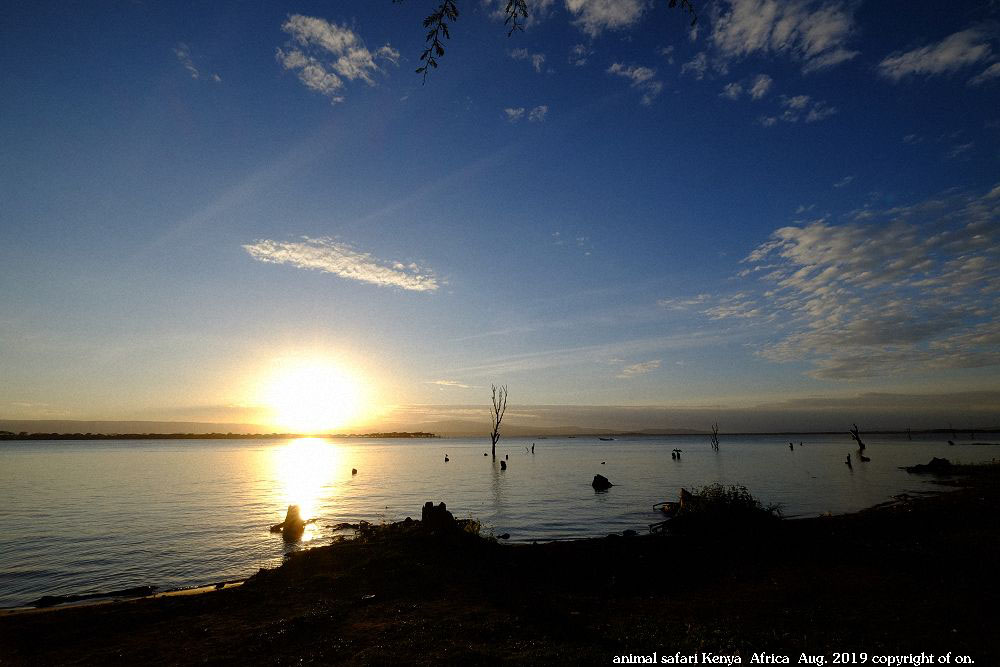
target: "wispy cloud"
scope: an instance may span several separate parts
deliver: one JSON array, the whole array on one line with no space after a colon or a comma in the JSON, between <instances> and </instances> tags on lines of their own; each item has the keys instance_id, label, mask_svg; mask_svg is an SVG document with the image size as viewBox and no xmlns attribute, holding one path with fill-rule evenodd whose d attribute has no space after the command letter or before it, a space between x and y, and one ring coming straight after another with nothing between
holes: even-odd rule
<instances>
[{"instance_id":1,"label":"wispy cloud","mask_svg":"<svg viewBox=\"0 0 1000 667\"><path fill-rule=\"evenodd\" d=\"M195 64L192 56L190 46L182 42L176 45L172 50L178 61L187 71L192 78L197 80L201 78L201 72ZM208 77L215 82L221 82L221 78L217 73L213 73Z\"/></svg>"},{"instance_id":2,"label":"wispy cloud","mask_svg":"<svg viewBox=\"0 0 1000 667\"><path fill-rule=\"evenodd\" d=\"M503 110L505 119L511 123L515 123L525 118L530 122L544 122L547 116L549 109L548 105L539 105L528 110L524 107L508 107Z\"/></svg>"},{"instance_id":3,"label":"wispy cloud","mask_svg":"<svg viewBox=\"0 0 1000 667\"><path fill-rule=\"evenodd\" d=\"M278 62L287 70L295 71L299 79L306 87L327 97L334 103L343 101L344 81L360 80L371 86L376 85L374 75L383 71L376 61L397 65L401 54L387 43L373 52L366 47L361 37L348 27L329 22L323 19L296 14L288 17L281 29L290 36L290 42L283 48L277 48L276 55Z\"/></svg>"},{"instance_id":4,"label":"wispy cloud","mask_svg":"<svg viewBox=\"0 0 1000 667\"><path fill-rule=\"evenodd\" d=\"M956 159L965 155L975 147L974 142L967 142L965 143L955 145L946 155L947 158L952 159Z\"/></svg>"},{"instance_id":5,"label":"wispy cloud","mask_svg":"<svg viewBox=\"0 0 1000 667\"><path fill-rule=\"evenodd\" d=\"M826 379L850 379L947 368L972 368L1000 364L1000 193L1000 185L984 195L954 194L884 211L871 211L863 223L834 224L823 217L798 226L780 228L745 260L760 277L758 287L732 298L738 309L706 311L710 316L741 317L757 308L780 336L760 349L762 357L776 361L806 361L812 365L811 376Z\"/></svg>"},{"instance_id":6,"label":"wispy cloud","mask_svg":"<svg viewBox=\"0 0 1000 667\"><path fill-rule=\"evenodd\" d=\"M650 105L655 98L662 92L663 84L655 78L657 73L655 69L639 66L631 66L627 67L621 63L615 62L606 71L610 74L620 76L631 81L631 86L640 90L643 94L641 101L642 105Z\"/></svg>"},{"instance_id":7,"label":"wispy cloud","mask_svg":"<svg viewBox=\"0 0 1000 667\"><path fill-rule=\"evenodd\" d=\"M703 305L711 298L711 294L703 293L695 296L696 297L682 298L676 297L666 298L658 300L657 305L670 310L686 310L693 307Z\"/></svg>"},{"instance_id":8,"label":"wispy cloud","mask_svg":"<svg viewBox=\"0 0 1000 667\"><path fill-rule=\"evenodd\" d=\"M686 74L690 73L695 79L700 80L704 78L709 67L707 54L704 52L698 52L692 59L681 66L681 74Z\"/></svg>"},{"instance_id":9,"label":"wispy cloud","mask_svg":"<svg viewBox=\"0 0 1000 667\"><path fill-rule=\"evenodd\" d=\"M721 97L735 101L739 99L743 91L743 86L738 82L732 82L725 85L720 95Z\"/></svg>"},{"instance_id":10,"label":"wispy cloud","mask_svg":"<svg viewBox=\"0 0 1000 667\"><path fill-rule=\"evenodd\" d=\"M991 37L987 31L981 28L972 28L952 34L940 41L905 52L897 52L886 57L878 65L879 74L896 82L908 76L923 75L937 75L950 73L974 64L989 60L992 54Z\"/></svg>"},{"instance_id":11,"label":"wispy cloud","mask_svg":"<svg viewBox=\"0 0 1000 667\"><path fill-rule=\"evenodd\" d=\"M660 359L637 363L626 366L617 377L619 378L626 379L649 373L660 368L661 364Z\"/></svg>"},{"instance_id":12,"label":"wispy cloud","mask_svg":"<svg viewBox=\"0 0 1000 667\"><path fill-rule=\"evenodd\" d=\"M790 2L775 0L723 0L713 9L711 42L715 50L715 57L722 68L727 63L747 56L781 54L801 62L803 71L807 73L836 65L856 57L859 52L848 47L848 43L855 30L851 4L835 0L831 1L809 0Z\"/></svg>"},{"instance_id":13,"label":"wispy cloud","mask_svg":"<svg viewBox=\"0 0 1000 667\"><path fill-rule=\"evenodd\" d=\"M593 49L586 45L581 43L571 47L568 59L568 62L573 65L578 67L586 65L591 54L593 54Z\"/></svg>"},{"instance_id":14,"label":"wispy cloud","mask_svg":"<svg viewBox=\"0 0 1000 667\"><path fill-rule=\"evenodd\" d=\"M978 86L994 80L1000 78L1000 61L992 64L979 74L973 77L968 81L968 85L973 86Z\"/></svg>"},{"instance_id":15,"label":"wispy cloud","mask_svg":"<svg viewBox=\"0 0 1000 667\"><path fill-rule=\"evenodd\" d=\"M179 43L174 47L173 51L178 60L189 73L192 78L196 79L200 79L200 72L194 64L191 58L190 49L185 43Z\"/></svg>"},{"instance_id":16,"label":"wispy cloud","mask_svg":"<svg viewBox=\"0 0 1000 667\"><path fill-rule=\"evenodd\" d=\"M531 109L528 115L529 122L540 122L544 121L547 115L549 108L547 105L540 105Z\"/></svg>"},{"instance_id":17,"label":"wispy cloud","mask_svg":"<svg viewBox=\"0 0 1000 667\"><path fill-rule=\"evenodd\" d=\"M525 60L530 62L537 73L542 73L546 57L544 53L531 53L525 48L519 48L511 51L510 53L510 57L516 60Z\"/></svg>"},{"instance_id":18,"label":"wispy cloud","mask_svg":"<svg viewBox=\"0 0 1000 667\"><path fill-rule=\"evenodd\" d=\"M507 120L512 123L517 121L524 117L525 111L525 107L508 107L503 110Z\"/></svg>"},{"instance_id":19,"label":"wispy cloud","mask_svg":"<svg viewBox=\"0 0 1000 667\"><path fill-rule=\"evenodd\" d=\"M750 88L750 96L755 100L762 98L769 92L773 84L773 79L769 76L765 74L758 74L755 78Z\"/></svg>"},{"instance_id":20,"label":"wispy cloud","mask_svg":"<svg viewBox=\"0 0 1000 667\"><path fill-rule=\"evenodd\" d=\"M637 22L649 4L644 0L565 0L566 9L575 16L573 23L586 33L592 37L596 37L606 30L618 30L626 28Z\"/></svg>"},{"instance_id":21,"label":"wispy cloud","mask_svg":"<svg viewBox=\"0 0 1000 667\"><path fill-rule=\"evenodd\" d=\"M855 175L847 175L836 182L832 184L834 188L841 188L845 187L855 180Z\"/></svg>"},{"instance_id":22,"label":"wispy cloud","mask_svg":"<svg viewBox=\"0 0 1000 667\"><path fill-rule=\"evenodd\" d=\"M426 383L436 385L442 388L461 388L463 389L478 388L473 385L465 384L455 380L440 379L436 380L430 381Z\"/></svg>"},{"instance_id":23,"label":"wispy cloud","mask_svg":"<svg viewBox=\"0 0 1000 667\"><path fill-rule=\"evenodd\" d=\"M414 263L390 262L378 259L367 253L360 252L348 245L329 238L314 238L304 237L302 242L282 242L270 240L261 240L242 246L254 259L264 262L278 264L288 264L297 268L322 271L344 278L377 285L395 287L406 290L419 291L436 291L439 286L433 272Z\"/></svg>"},{"instance_id":24,"label":"wispy cloud","mask_svg":"<svg viewBox=\"0 0 1000 667\"><path fill-rule=\"evenodd\" d=\"M780 114L769 116L761 116L758 121L766 127L771 127L779 122L796 123L802 120L807 123L819 122L837 113L837 108L829 105L824 101L813 100L810 95L797 95L793 96L781 95L779 104L785 109Z\"/></svg>"}]
</instances>

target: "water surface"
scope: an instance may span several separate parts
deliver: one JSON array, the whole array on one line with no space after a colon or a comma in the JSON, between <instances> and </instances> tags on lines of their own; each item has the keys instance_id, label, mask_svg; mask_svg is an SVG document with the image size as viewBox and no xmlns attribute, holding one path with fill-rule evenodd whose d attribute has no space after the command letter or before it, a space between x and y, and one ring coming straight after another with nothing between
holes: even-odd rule
<instances>
[{"instance_id":1,"label":"water surface","mask_svg":"<svg viewBox=\"0 0 1000 667\"><path fill-rule=\"evenodd\" d=\"M419 516L424 501L446 502L457 517L478 517L487 529L520 542L605 535L630 528L642 531L660 518L652 504L676 498L680 487L694 488L711 482L742 483L765 503L781 503L786 514L805 516L853 511L885 501L896 493L934 490L925 480L897 469L943 455L953 461L980 462L1000 455L1000 447L979 446L888 436L866 438L872 462L847 468L843 460L856 446L845 436L723 436L719 453L711 450L706 436L638 437L605 442L594 438L502 439L497 458L509 457L506 472L484 454L490 445L480 439L388 440L353 439L306 439L295 441L215 440L151 440L6 442L0 448L0 606L22 605L44 594L76 594L150 585L171 589L249 576L259 568L278 565L288 550L328 543L337 522L390 521ZM282 520L289 503L301 504L304 516L319 518L297 545L288 545L266 528ZM598 472L617 485L606 493L595 493L589 483ZM674 447L684 450L680 461L670 459Z\"/></svg>"}]
</instances>

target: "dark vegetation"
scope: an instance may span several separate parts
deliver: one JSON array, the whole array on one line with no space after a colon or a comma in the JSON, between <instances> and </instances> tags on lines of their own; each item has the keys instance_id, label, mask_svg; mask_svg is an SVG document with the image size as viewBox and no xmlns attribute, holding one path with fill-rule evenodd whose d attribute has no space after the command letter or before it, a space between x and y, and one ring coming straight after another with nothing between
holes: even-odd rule
<instances>
[{"instance_id":1,"label":"dark vegetation","mask_svg":"<svg viewBox=\"0 0 1000 667\"><path fill-rule=\"evenodd\" d=\"M0 661L3 665L76 664L323 664L332 663L461 664L511 662L532 664L609 663L614 655L708 651L742 655L745 664L753 651L768 651L790 655L858 651L876 654L947 653L970 655L978 665L1000 664L1000 636L994 627L1000 586L995 567L1000 560L1000 465L978 467L954 466L953 473L967 475L963 488L933 497L911 498L852 515L789 521L766 520L769 530L607 538L529 545L503 545L477 534L475 525L446 521L429 531L421 521L359 526L359 539L294 554L281 568L261 571L240 587L204 594L0 616ZM701 490L711 504L757 515L762 509L740 489Z\"/></svg>"}]
</instances>

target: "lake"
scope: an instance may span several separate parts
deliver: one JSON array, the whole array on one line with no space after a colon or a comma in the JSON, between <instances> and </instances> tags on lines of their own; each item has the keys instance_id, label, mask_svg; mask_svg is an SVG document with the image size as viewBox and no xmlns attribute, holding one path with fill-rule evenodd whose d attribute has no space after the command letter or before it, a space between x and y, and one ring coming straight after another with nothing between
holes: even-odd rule
<instances>
[{"instance_id":1,"label":"lake","mask_svg":"<svg viewBox=\"0 0 1000 667\"><path fill-rule=\"evenodd\" d=\"M510 533L512 543L598 536L631 528L643 532L661 517L652 504L676 499L681 486L690 489L714 482L743 484L765 503L780 503L786 515L804 516L855 511L890 499L894 494L939 490L925 479L897 469L939 456L970 464L1000 457L1000 447L975 445L966 440L950 447L942 436L866 436L871 463L855 462L851 470L842 461L857 446L845 435L723 436L719 452L712 451L707 436L621 437L608 443L595 437L502 439L497 458L509 457L506 472L488 456L489 440L462 438L420 440L386 439L33 441L0 443L0 606L22 605L45 594L83 594L152 584L166 590L246 577L262 567L277 566L288 551L329 543L336 523L418 518L424 501L445 502L457 518L475 517L495 534ZM298 544L288 545L267 527L283 520L287 504L300 504L304 518L317 517ZM616 485L606 493L595 493L589 483L600 472ZM673 447L684 450L680 461L670 458ZM981 434L978 439L996 443L998 436Z\"/></svg>"}]
</instances>

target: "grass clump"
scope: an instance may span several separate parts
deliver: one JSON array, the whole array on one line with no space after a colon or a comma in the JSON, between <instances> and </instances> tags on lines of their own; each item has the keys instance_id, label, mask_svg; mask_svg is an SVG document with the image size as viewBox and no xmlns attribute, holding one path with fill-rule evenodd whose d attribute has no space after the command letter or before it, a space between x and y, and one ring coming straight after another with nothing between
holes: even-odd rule
<instances>
[{"instance_id":1,"label":"grass clump","mask_svg":"<svg viewBox=\"0 0 1000 667\"><path fill-rule=\"evenodd\" d=\"M703 487L684 497L677 513L670 523L671 532L680 533L689 532L724 532L728 533L752 531L777 522L781 517L780 505L776 504L765 505L750 493L746 487L741 485L726 485L715 483Z\"/></svg>"}]
</instances>

